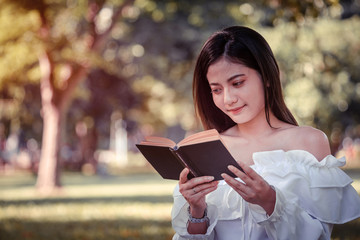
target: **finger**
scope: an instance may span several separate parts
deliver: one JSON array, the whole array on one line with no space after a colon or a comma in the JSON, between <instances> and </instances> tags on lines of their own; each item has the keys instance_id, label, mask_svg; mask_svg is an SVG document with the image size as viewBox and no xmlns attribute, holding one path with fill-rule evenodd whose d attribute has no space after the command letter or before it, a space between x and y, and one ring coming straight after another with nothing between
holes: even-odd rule
<instances>
[{"instance_id":1,"label":"finger","mask_svg":"<svg viewBox=\"0 0 360 240\"><path fill-rule=\"evenodd\" d=\"M189 169L185 168L180 174L179 181L179 190L181 194L185 197L188 197L193 195L196 194L196 191L194 193L194 188L210 182L214 180L214 178L213 176L209 176L197 177L190 180L187 179L187 174L189 173ZM200 190L196 190L199 191L200 191L204 188L200 188Z\"/></svg>"},{"instance_id":2,"label":"finger","mask_svg":"<svg viewBox=\"0 0 360 240\"><path fill-rule=\"evenodd\" d=\"M252 185L252 181L253 181L251 177L250 177L245 173L237 168L231 165L229 165L228 168L229 170L242 180L245 184L250 185Z\"/></svg>"},{"instance_id":3,"label":"finger","mask_svg":"<svg viewBox=\"0 0 360 240\"><path fill-rule=\"evenodd\" d=\"M246 176L245 174L243 178L242 176L242 180L245 181L244 178L248 177L252 179L252 183L255 185L268 185L267 181L252 168L243 163L241 163L241 167L244 167L246 170Z\"/></svg>"},{"instance_id":4,"label":"finger","mask_svg":"<svg viewBox=\"0 0 360 240\"><path fill-rule=\"evenodd\" d=\"M241 182L237 180L225 173L224 172L221 176L223 177L227 184L231 187L242 196L246 196L246 190L247 186Z\"/></svg>"},{"instance_id":5,"label":"finger","mask_svg":"<svg viewBox=\"0 0 360 240\"><path fill-rule=\"evenodd\" d=\"M187 182L188 181L187 176L189 172L189 169L188 168L184 168L180 174L179 178L179 182L182 183L182 184Z\"/></svg>"},{"instance_id":6,"label":"finger","mask_svg":"<svg viewBox=\"0 0 360 240\"><path fill-rule=\"evenodd\" d=\"M244 170L244 173L253 179L255 179L259 177L259 176L251 167L246 164L242 162L239 162L240 167Z\"/></svg>"},{"instance_id":7,"label":"finger","mask_svg":"<svg viewBox=\"0 0 360 240\"><path fill-rule=\"evenodd\" d=\"M232 165L230 165L229 164L228 169L238 177L240 177L246 175L244 172L237 168Z\"/></svg>"},{"instance_id":8,"label":"finger","mask_svg":"<svg viewBox=\"0 0 360 240\"><path fill-rule=\"evenodd\" d=\"M247 185L251 186L257 182L259 182L263 181L262 177L256 173L253 169L245 164L242 163L241 165L242 165L244 172L243 172L231 165L227 168L237 176L243 180Z\"/></svg>"},{"instance_id":9,"label":"finger","mask_svg":"<svg viewBox=\"0 0 360 240\"><path fill-rule=\"evenodd\" d=\"M193 197L199 198L203 197L209 193L217 189L218 183L216 182L212 182L212 183L201 185L198 186L192 189L190 189Z\"/></svg>"},{"instance_id":10,"label":"finger","mask_svg":"<svg viewBox=\"0 0 360 240\"><path fill-rule=\"evenodd\" d=\"M225 173L224 173L221 175L224 179L229 185L237 188L238 186L241 187L241 185L245 185L244 184L232 177Z\"/></svg>"},{"instance_id":11,"label":"finger","mask_svg":"<svg viewBox=\"0 0 360 240\"><path fill-rule=\"evenodd\" d=\"M267 182L251 168L250 167L245 165L246 164L241 164L244 165L245 170L249 175L245 174L233 166L228 167L230 171L231 171L239 177L244 183L244 184L234 179L229 176L223 176L226 177L226 181L230 187L231 186L236 191L247 201L253 201L256 196L260 197L263 192L265 191L267 186L269 186Z\"/></svg>"},{"instance_id":12,"label":"finger","mask_svg":"<svg viewBox=\"0 0 360 240\"><path fill-rule=\"evenodd\" d=\"M210 188L214 187L218 185L218 182L217 181L213 181L213 182L201 184L196 186L191 189L194 192L192 193L197 193L202 192L202 191L207 189Z\"/></svg>"},{"instance_id":13,"label":"finger","mask_svg":"<svg viewBox=\"0 0 360 240\"><path fill-rule=\"evenodd\" d=\"M214 180L214 177L212 176L203 176L201 177L197 177L192 179L188 181L189 183L189 187L192 188L198 185L199 185L203 184L208 183Z\"/></svg>"}]
</instances>

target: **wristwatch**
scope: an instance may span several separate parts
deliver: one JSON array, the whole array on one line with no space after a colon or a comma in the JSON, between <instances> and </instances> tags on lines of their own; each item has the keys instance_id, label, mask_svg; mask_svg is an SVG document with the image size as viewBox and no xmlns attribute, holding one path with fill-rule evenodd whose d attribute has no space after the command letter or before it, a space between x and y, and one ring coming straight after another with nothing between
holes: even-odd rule
<instances>
[{"instance_id":1,"label":"wristwatch","mask_svg":"<svg viewBox=\"0 0 360 240\"><path fill-rule=\"evenodd\" d=\"M195 218L191 215L190 210L190 205L188 208L188 212L189 222L194 223L201 223L206 222L209 226L209 218L207 216L207 207L205 208L204 215L202 218Z\"/></svg>"}]
</instances>

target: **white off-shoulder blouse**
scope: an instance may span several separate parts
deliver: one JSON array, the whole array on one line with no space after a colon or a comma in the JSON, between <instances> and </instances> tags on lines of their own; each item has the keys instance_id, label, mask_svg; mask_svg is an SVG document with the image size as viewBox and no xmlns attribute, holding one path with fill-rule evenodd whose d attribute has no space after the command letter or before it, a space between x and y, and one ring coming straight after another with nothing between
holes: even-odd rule
<instances>
[{"instance_id":1,"label":"white off-shoulder blouse","mask_svg":"<svg viewBox=\"0 0 360 240\"><path fill-rule=\"evenodd\" d=\"M188 214L187 210L188 204L179 191L178 185L174 191L174 203L172 211L172 226L176 233L172 240L193 239L230 240L248 240L281 239L292 240L299 239L303 240L330 239L333 224L341 224L360 217L360 198L357 192L351 185L352 179L338 167L345 166L345 158L337 159L330 155L319 162L311 153L301 150L293 150L289 151L275 150L276 151L258 152L253 154L254 163L251 167L269 183L276 190L276 198L275 209L269 217L263 208L258 205L248 203L224 181L220 181L217 190L207 195L206 200L208 207L208 215L210 223L206 234L188 234L187 229Z\"/></svg>"}]
</instances>

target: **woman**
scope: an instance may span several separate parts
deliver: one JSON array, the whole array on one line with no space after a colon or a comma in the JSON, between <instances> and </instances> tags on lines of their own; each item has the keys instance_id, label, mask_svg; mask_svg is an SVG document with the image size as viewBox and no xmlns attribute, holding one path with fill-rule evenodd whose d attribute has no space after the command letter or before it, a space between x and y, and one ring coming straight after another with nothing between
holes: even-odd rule
<instances>
[{"instance_id":1,"label":"woman","mask_svg":"<svg viewBox=\"0 0 360 240\"><path fill-rule=\"evenodd\" d=\"M304 239L330 239L333 224L340 224L356 218L360 216L360 198L351 185L352 180L337 167L345 165L345 159L339 160L330 155L330 148L326 135L319 130L305 126L300 127L284 103L279 76L279 69L273 54L265 39L255 31L245 27L236 26L227 28L212 35L204 45L198 58L194 74L193 91L196 111L205 129L217 128L226 146L242 168L244 173L232 166L228 167L238 178L233 178L223 173L223 181L216 182L209 176L187 179L188 169L182 171L178 185L174 192L174 204L172 212L173 227L176 232L173 239Z\"/></svg>"}]
</instances>

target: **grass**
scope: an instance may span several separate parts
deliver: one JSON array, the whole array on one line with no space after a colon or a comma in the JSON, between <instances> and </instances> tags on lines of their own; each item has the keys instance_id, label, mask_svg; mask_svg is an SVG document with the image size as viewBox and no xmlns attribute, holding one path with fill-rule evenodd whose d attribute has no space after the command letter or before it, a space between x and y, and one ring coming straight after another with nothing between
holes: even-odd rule
<instances>
[{"instance_id":1,"label":"grass","mask_svg":"<svg viewBox=\"0 0 360 240\"><path fill-rule=\"evenodd\" d=\"M65 187L56 196L46 197L37 194L34 189L35 178L29 174L19 174L8 176L0 176L0 240L32 239L37 240L66 240L133 239L155 239L159 240L171 239L174 232L172 228L170 215L172 203L172 192L176 182L163 180L157 174L129 174L122 176L101 177L95 176L87 176L71 173L64 173L62 181ZM350 223L334 226L333 239L350 240L360 239L360 220L355 220ZM360 187L360 178L357 173L352 173L352 177L358 179L353 183L359 193Z\"/></svg>"},{"instance_id":2,"label":"grass","mask_svg":"<svg viewBox=\"0 0 360 240\"><path fill-rule=\"evenodd\" d=\"M176 182L162 180L156 175L151 174L101 178L96 176L88 177L76 174L64 174L63 178L64 188L57 196L46 198L40 196L35 192L33 186L36 180L30 175L21 175L0 177L0 240L34 239L38 240L47 239L81 239L85 240L100 239L171 239L174 232L171 227L170 213L172 204L172 191Z\"/></svg>"}]
</instances>

